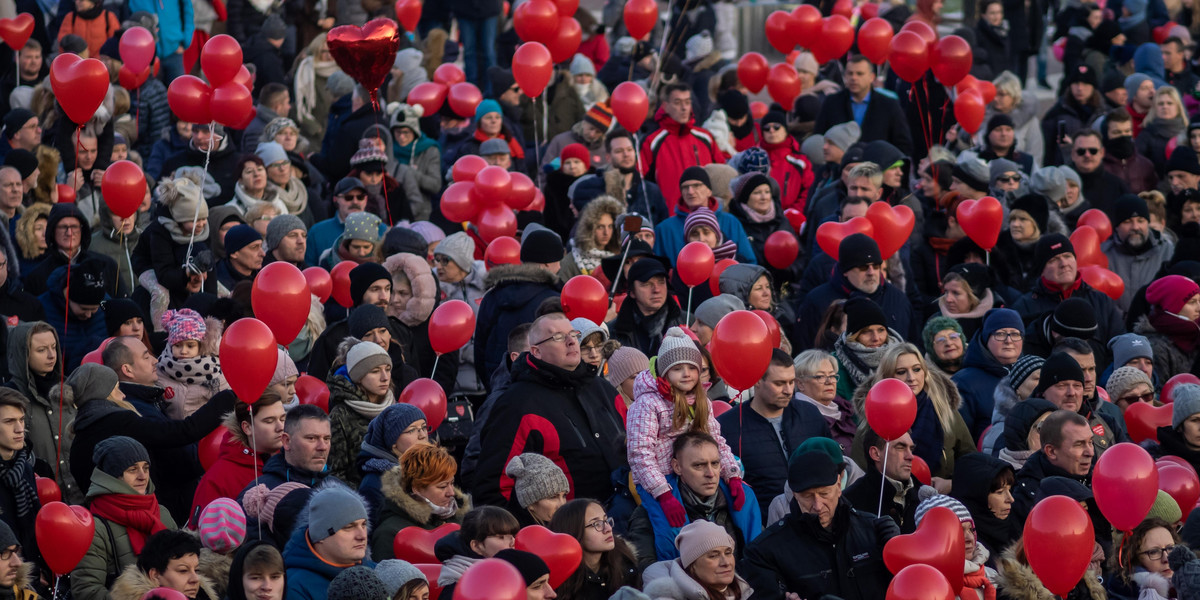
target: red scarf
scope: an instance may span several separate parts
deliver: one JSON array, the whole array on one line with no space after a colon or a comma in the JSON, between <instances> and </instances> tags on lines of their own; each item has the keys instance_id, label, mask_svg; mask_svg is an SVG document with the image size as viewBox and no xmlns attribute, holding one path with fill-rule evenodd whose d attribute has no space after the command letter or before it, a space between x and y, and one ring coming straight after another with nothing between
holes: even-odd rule
<instances>
[{"instance_id":1,"label":"red scarf","mask_svg":"<svg viewBox=\"0 0 1200 600\"><path fill-rule=\"evenodd\" d=\"M1151 311L1149 318L1150 323L1156 331L1170 338L1171 342L1185 353L1192 353L1200 342L1200 324L1166 312L1154 307Z\"/></svg>"},{"instance_id":2,"label":"red scarf","mask_svg":"<svg viewBox=\"0 0 1200 600\"><path fill-rule=\"evenodd\" d=\"M976 572L964 574L963 588L957 596L961 599L972 598L977 598L980 591L984 600L996 600L996 589L988 579L984 569L981 565Z\"/></svg>"},{"instance_id":3,"label":"red scarf","mask_svg":"<svg viewBox=\"0 0 1200 600\"><path fill-rule=\"evenodd\" d=\"M1049 291L1061 294L1063 300L1070 298L1072 294L1080 288L1082 284L1082 277L1078 273L1077 276L1073 283L1068 287L1064 288L1055 283L1048 280L1044 277L1041 278L1041 282Z\"/></svg>"},{"instance_id":4,"label":"red scarf","mask_svg":"<svg viewBox=\"0 0 1200 600\"><path fill-rule=\"evenodd\" d=\"M94 515L126 527L128 538L135 554L140 554L148 537L167 528L161 521L159 506L155 494L108 494L92 498L90 508Z\"/></svg>"},{"instance_id":5,"label":"red scarf","mask_svg":"<svg viewBox=\"0 0 1200 600\"><path fill-rule=\"evenodd\" d=\"M511 156L515 159L524 159L525 155L523 149L513 138L506 136L502 133L496 136L490 136L477 127L474 134L474 138L481 143L490 139L497 138L503 140L508 144Z\"/></svg>"}]
</instances>

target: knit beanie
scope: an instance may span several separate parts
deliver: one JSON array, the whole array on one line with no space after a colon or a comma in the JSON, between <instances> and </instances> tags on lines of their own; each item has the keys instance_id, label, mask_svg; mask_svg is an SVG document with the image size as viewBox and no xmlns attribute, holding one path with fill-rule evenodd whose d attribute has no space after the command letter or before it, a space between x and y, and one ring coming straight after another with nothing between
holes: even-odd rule
<instances>
[{"instance_id":1,"label":"knit beanie","mask_svg":"<svg viewBox=\"0 0 1200 600\"><path fill-rule=\"evenodd\" d=\"M766 151L759 147L753 146L737 154L731 162L731 164L736 162L736 168L738 172L744 174L754 172L766 174L770 171L771 165L770 158Z\"/></svg>"},{"instance_id":2,"label":"knit beanie","mask_svg":"<svg viewBox=\"0 0 1200 600\"><path fill-rule=\"evenodd\" d=\"M264 242L264 251L270 252L277 248L284 238L293 231L300 230L307 233L307 228L304 223L298 216L291 214L284 214L272 218L268 225L266 235Z\"/></svg>"},{"instance_id":3,"label":"knit beanie","mask_svg":"<svg viewBox=\"0 0 1200 600\"><path fill-rule=\"evenodd\" d=\"M603 336L601 342L609 340L609 334L606 323L598 324L586 318L578 317L570 320L571 325L575 330L580 332L580 341L581 343L594 333L599 333Z\"/></svg>"},{"instance_id":4,"label":"knit beanie","mask_svg":"<svg viewBox=\"0 0 1200 600\"><path fill-rule=\"evenodd\" d=\"M21 543L9 525L0 519L0 548L6 549L15 546L20 546Z\"/></svg>"},{"instance_id":5,"label":"knit beanie","mask_svg":"<svg viewBox=\"0 0 1200 600\"><path fill-rule=\"evenodd\" d=\"M979 339L984 341L997 331L1001 329L1011 328L1015 329L1024 335L1025 331L1025 327L1019 313L1011 309L1003 308L993 308L985 313L983 324L979 332Z\"/></svg>"},{"instance_id":6,"label":"knit beanie","mask_svg":"<svg viewBox=\"0 0 1200 600\"><path fill-rule=\"evenodd\" d=\"M863 267L870 264L881 265L883 262L878 244L870 237L862 233L856 233L843 238L839 245L837 263L839 269L843 274L855 268Z\"/></svg>"},{"instance_id":7,"label":"knit beanie","mask_svg":"<svg viewBox=\"0 0 1200 600\"><path fill-rule=\"evenodd\" d=\"M356 212L347 216L344 223L345 228L341 236L341 243L351 240L367 241L373 244L378 244L380 240L380 226L382 222L378 216L367 212Z\"/></svg>"},{"instance_id":8,"label":"knit beanie","mask_svg":"<svg viewBox=\"0 0 1200 600\"><path fill-rule=\"evenodd\" d=\"M719 198L723 201L722 206L726 206L733 196L732 189L732 180L740 174L734 167L723 163L710 163L703 168L709 176L711 184L710 189L713 197Z\"/></svg>"},{"instance_id":9,"label":"knit beanie","mask_svg":"<svg viewBox=\"0 0 1200 600\"><path fill-rule=\"evenodd\" d=\"M239 224L230 229L225 235L223 244L226 252L226 256L231 256L243 248L257 241L261 241L263 237L252 227L245 224ZM191 221L190 216L185 220Z\"/></svg>"},{"instance_id":10,"label":"knit beanie","mask_svg":"<svg viewBox=\"0 0 1200 600\"><path fill-rule=\"evenodd\" d=\"M1134 333L1125 333L1110 339L1107 345L1113 354L1113 366L1122 367L1137 358L1145 358L1153 361L1153 349L1148 339L1141 335Z\"/></svg>"},{"instance_id":11,"label":"knit beanie","mask_svg":"<svg viewBox=\"0 0 1200 600\"><path fill-rule=\"evenodd\" d=\"M741 299L731 294L722 293L704 301L694 310L695 320L709 327L714 327L727 315L732 312L745 309L745 305Z\"/></svg>"},{"instance_id":12,"label":"knit beanie","mask_svg":"<svg viewBox=\"0 0 1200 600\"><path fill-rule=\"evenodd\" d=\"M707 520L698 519L686 525L681 529L675 539L675 546L679 551L681 564L686 568L713 549L726 547L735 548L735 541L722 526Z\"/></svg>"},{"instance_id":13,"label":"knit beanie","mask_svg":"<svg viewBox=\"0 0 1200 600\"><path fill-rule=\"evenodd\" d=\"M1094 309L1087 300L1076 296L1060 302L1053 312L1049 322L1050 330L1065 337L1074 337L1082 339L1088 339L1094 336L1098 329L1098 325Z\"/></svg>"},{"instance_id":14,"label":"knit beanie","mask_svg":"<svg viewBox=\"0 0 1200 600\"><path fill-rule=\"evenodd\" d=\"M980 159L966 158L960 158L955 164L952 170L952 176L958 179L973 189L978 191L985 192L990 189L989 182L990 172L987 166Z\"/></svg>"},{"instance_id":15,"label":"knit beanie","mask_svg":"<svg viewBox=\"0 0 1200 600\"><path fill-rule=\"evenodd\" d=\"M1043 195L1036 194L1028 194L1013 201L1010 207L1012 211L1020 210L1027 214L1034 222L1037 226L1040 233L1047 233L1048 227L1050 210L1048 201Z\"/></svg>"},{"instance_id":16,"label":"knit beanie","mask_svg":"<svg viewBox=\"0 0 1200 600\"><path fill-rule=\"evenodd\" d=\"M631 346L622 346L616 350L607 362L608 370L605 377L613 387L617 388L630 377L649 369L649 358L638 349Z\"/></svg>"},{"instance_id":17,"label":"knit beanie","mask_svg":"<svg viewBox=\"0 0 1200 600\"><path fill-rule=\"evenodd\" d=\"M489 99L485 99L479 103L475 112L474 123L477 125L483 116L492 113L504 114L499 103L495 100Z\"/></svg>"},{"instance_id":18,"label":"knit beanie","mask_svg":"<svg viewBox=\"0 0 1200 600\"><path fill-rule=\"evenodd\" d=\"M794 68L799 72L804 72L814 74L819 73L819 65L814 56L811 52L801 51L797 56L793 62Z\"/></svg>"},{"instance_id":19,"label":"knit beanie","mask_svg":"<svg viewBox=\"0 0 1200 600\"><path fill-rule=\"evenodd\" d=\"M235 501L229 498L219 498L209 503L201 513L198 527L199 537L204 547L219 554L227 554L237 548L245 540L247 523L246 516L241 506Z\"/></svg>"},{"instance_id":20,"label":"knit beanie","mask_svg":"<svg viewBox=\"0 0 1200 600\"><path fill-rule=\"evenodd\" d=\"M105 439L95 446L92 455L92 460L96 467L105 473L119 479L128 468L140 462L150 462L150 457L145 447L139 442L127 436L113 436ZM84 365L79 368L88 366Z\"/></svg>"},{"instance_id":21,"label":"knit beanie","mask_svg":"<svg viewBox=\"0 0 1200 600\"><path fill-rule=\"evenodd\" d=\"M1068 176L1074 172L1070 169L1051 166L1047 166L1034 171L1030 181L1030 189L1035 193L1047 198L1052 202L1057 202L1066 196Z\"/></svg>"},{"instance_id":22,"label":"knit beanie","mask_svg":"<svg viewBox=\"0 0 1200 600\"><path fill-rule=\"evenodd\" d=\"M386 280L391 281L391 273L384 267L378 263L368 262L355 267L349 272L351 299L355 307L362 303L363 296L373 283L380 280Z\"/></svg>"},{"instance_id":23,"label":"knit beanie","mask_svg":"<svg viewBox=\"0 0 1200 600\"><path fill-rule=\"evenodd\" d=\"M700 207L688 214L684 222L684 238L685 240L696 227L705 226L716 233L718 245L724 241L724 237L717 220L716 215L712 210L706 207Z\"/></svg>"},{"instance_id":24,"label":"knit beanie","mask_svg":"<svg viewBox=\"0 0 1200 600\"><path fill-rule=\"evenodd\" d=\"M425 240L427 244L431 244L435 242L439 242L443 240L447 237L444 231L429 221L418 221L411 224L409 228L422 236Z\"/></svg>"},{"instance_id":25,"label":"knit beanie","mask_svg":"<svg viewBox=\"0 0 1200 600\"><path fill-rule=\"evenodd\" d=\"M164 179L155 189L159 202L168 208L172 220L176 222L189 222L207 219L209 214L208 205L204 200L203 191L200 184L188 176L182 176L177 172L176 177Z\"/></svg>"},{"instance_id":26,"label":"knit beanie","mask_svg":"<svg viewBox=\"0 0 1200 600\"><path fill-rule=\"evenodd\" d=\"M474 257L476 248L474 240L465 232L461 231L446 237L438 244L434 252L434 256L443 255L450 259L463 271L468 273L473 269Z\"/></svg>"},{"instance_id":27,"label":"knit beanie","mask_svg":"<svg viewBox=\"0 0 1200 600\"><path fill-rule=\"evenodd\" d=\"M74 396L75 406L80 406L92 400L106 399L118 385L118 379L116 373L110 368L101 364L93 363L85 363L78 367L66 378L66 382ZM57 397L57 392L52 391L51 395Z\"/></svg>"},{"instance_id":28,"label":"knit beanie","mask_svg":"<svg viewBox=\"0 0 1200 600\"><path fill-rule=\"evenodd\" d=\"M824 140L844 151L848 149L854 144L858 142L861 136L861 128L854 120L832 126L824 133Z\"/></svg>"},{"instance_id":29,"label":"knit beanie","mask_svg":"<svg viewBox=\"0 0 1200 600\"><path fill-rule=\"evenodd\" d=\"M312 492L310 487L298 482L291 481L279 485L274 488L269 488L264 484L260 484L251 488L244 493L242 502L247 516L265 524L271 531L275 531L274 522L276 508L285 498L294 492L306 495Z\"/></svg>"},{"instance_id":30,"label":"knit beanie","mask_svg":"<svg viewBox=\"0 0 1200 600\"><path fill-rule=\"evenodd\" d=\"M1082 368L1074 358L1065 352L1053 353L1044 363L1041 370L1039 384L1031 396L1041 398L1047 389L1061 382L1073 381L1083 383L1084 375Z\"/></svg>"},{"instance_id":31,"label":"knit beanie","mask_svg":"<svg viewBox=\"0 0 1200 600\"><path fill-rule=\"evenodd\" d=\"M937 333L948 329L957 332L960 336L964 336L964 332L961 326L956 319L940 315L936 315L927 321L922 331L922 338L925 349L933 349L934 337ZM966 346L966 340L963 338L963 345Z\"/></svg>"},{"instance_id":32,"label":"knit beanie","mask_svg":"<svg viewBox=\"0 0 1200 600\"><path fill-rule=\"evenodd\" d=\"M581 54L576 53L573 57L569 65L571 76L586 74L596 76L595 66L589 58Z\"/></svg>"},{"instance_id":33,"label":"knit beanie","mask_svg":"<svg viewBox=\"0 0 1200 600\"><path fill-rule=\"evenodd\" d=\"M844 304L844 309L846 317L846 332L848 338L870 326L879 325L887 328L887 319L881 308L874 301L864 297L857 297L851 299Z\"/></svg>"},{"instance_id":34,"label":"knit beanie","mask_svg":"<svg viewBox=\"0 0 1200 600\"><path fill-rule=\"evenodd\" d=\"M521 244L520 259L522 263L548 264L558 262L563 259L565 252L561 238L553 232L545 228L527 232L522 237Z\"/></svg>"},{"instance_id":35,"label":"knit beanie","mask_svg":"<svg viewBox=\"0 0 1200 600\"><path fill-rule=\"evenodd\" d=\"M1177 523L1183 519L1183 514L1177 502L1166 491L1160 490L1157 493L1156 499L1145 519L1158 518L1172 524Z\"/></svg>"},{"instance_id":36,"label":"knit beanie","mask_svg":"<svg viewBox=\"0 0 1200 600\"><path fill-rule=\"evenodd\" d=\"M1018 390L1033 373L1041 370L1046 360L1036 355L1028 354L1023 354L1009 368L1009 372L1007 377L1008 385L1014 392Z\"/></svg>"},{"instance_id":37,"label":"knit beanie","mask_svg":"<svg viewBox=\"0 0 1200 600\"><path fill-rule=\"evenodd\" d=\"M1122 195L1118 198L1112 213L1112 223L1114 228L1125 221L1136 216L1149 220L1150 214L1146 201L1137 195L1131 193Z\"/></svg>"},{"instance_id":38,"label":"knit beanie","mask_svg":"<svg viewBox=\"0 0 1200 600\"><path fill-rule=\"evenodd\" d=\"M572 143L563 148L560 154L561 164L565 164L567 160L572 158L580 160L586 167L590 167L590 155L585 145L578 143Z\"/></svg>"},{"instance_id":39,"label":"knit beanie","mask_svg":"<svg viewBox=\"0 0 1200 600\"><path fill-rule=\"evenodd\" d=\"M426 419L422 411L414 405L400 402L391 404L369 422L361 445L364 450L369 446L390 454L393 446L400 435L414 423Z\"/></svg>"},{"instance_id":40,"label":"knit beanie","mask_svg":"<svg viewBox=\"0 0 1200 600\"><path fill-rule=\"evenodd\" d=\"M602 101L595 104L585 112L584 121L590 124L601 132L608 132L611 127L614 120L614 115L607 101ZM592 63L588 60L589 65Z\"/></svg>"},{"instance_id":41,"label":"knit beanie","mask_svg":"<svg viewBox=\"0 0 1200 600\"><path fill-rule=\"evenodd\" d=\"M309 520L307 531L309 539L314 543L319 542L333 535L349 524L359 520L367 520L367 512L361 497L340 483L331 483L314 491L310 499L307 510Z\"/></svg>"},{"instance_id":42,"label":"knit beanie","mask_svg":"<svg viewBox=\"0 0 1200 600\"><path fill-rule=\"evenodd\" d=\"M942 507L950 509L961 523L970 523L974 524L974 520L968 509L959 501L950 496L937 493L935 489L929 486L922 486L917 495L921 500L915 509L914 516L915 525L919 525L925 515L933 508Z\"/></svg>"},{"instance_id":43,"label":"knit beanie","mask_svg":"<svg viewBox=\"0 0 1200 600\"><path fill-rule=\"evenodd\" d=\"M146 318L140 307L131 300L123 298L106 299L102 305L104 314L107 336L116 336L121 326L128 321L134 318L140 318L146 323Z\"/></svg>"},{"instance_id":44,"label":"knit beanie","mask_svg":"<svg viewBox=\"0 0 1200 600\"><path fill-rule=\"evenodd\" d=\"M385 310L375 304L362 304L352 309L347 319L347 323L350 336L357 339L362 339L368 332L380 328L389 328L389 322Z\"/></svg>"},{"instance_id":45,"label":"knit beanie","mask_svg":"<svg viewBox=\"0 0 1200 600\"><path fill-rule=\"evenodd\" d=\"M805 138L801 145L801 152L817 170L825 166L825 161L823 149L825 139L823 135L819 134L813 134Z\"/></svg>"},{"instance_id":46,"label":"knit beanie","mask_svg":"<svg viewBox=\"0 0 1200 600\"><path fill-rule=\"evenodd\" d=\"M786 117L781 111L770 111L765 115L764 115L760 121L761 126L765 129L767 125L773 124L783 126L786 130Z\"/></svg>"},{"instance_id":47,"label":"knit beanie","mask_svg":"<svg viewBox=\"0 0 1200 600\"><path fill-rule=\"evenodd\" d=\"M1134 367L1123 366L1114 370L1104 386L1110 397L1114 402L1126 395L1140 384L1146 384L1153 392L1153 383L1149 376L1139 369Z\"/></svg>"},{"instance_id":48,"label":"knit beanie","mask_svg":"<svg viewBox=\"0 0 1200 600\"><path fill-rule=\"evenodd\" d=\"M679 181L679 185L682 189L684 183L691 181L698 181L711 190L712 186L710 178L707 171L702 167L696 166L692 166L685 169L681 175Z\"/></svg>"},{"instance_id":49,"label":"knit beanie","mask_svg":"<svg viewBox=\"0 0 1200 600\"><path fill-rule=\"evenodd\" d=\"M743 118L750 114L749 102L746 96L736 89L729 89L719 92L717 102L718 107L726 113L726 118L735 120Z\"/></svg>"},{"instance_id":50,"label":"knit beanie","mask_svg":"<svg viewBox=\"0 0 1200 600\"><path fill-rule=\"evenodd\" d=\"M830 438L821 436L815 436L807 439L795 448L789 457L789 466L806 452L820 452L826 454L836 465L845 463L845 457L839 444L834 440Z\"/></svg>"},{"instance_id":51,"label":"knit beanie","mask_svg":"<svg viewBox=\"0 0 1200 600\"><path fill-rule=\"evenodd\" d=\"M268 167L276 163L285 162L290 160L282 145L277 142L270 141L259 143L256 148L255 154L263 161L264 165Z\"/></svg>"},{"instance_id":52,"label":"knit beanie","mask_svg":"<svg viewBox=\"0 0 1200 600\"><path fill-rule=\"evenodd\" d=\"M387 559L377 563L374 571L384 585L388 592L388 597L392 598L400 588L409 582L418 579L427 583L427 578L417 567L406 561L398 559Z\"/></svg>"},{"instance_id":53,"label":"knit beanie","mask_svg":"<svg viewBox=\"0 0 1200 600\"><path fill-rule=\"evenodd\" d=\"M266 18L261 27L260 31L265 39L274 40L280 40L285 39L286 33L286 25L283 19L277 14L273 14Z\"/></svg>"},{"instance_id":54,"label":"knit beanie","mask_svg":"<svg viewBox=\"0 0 1200 600\"><path fill-rule=\"evenodd\" d=\"M1172 391L1172 427L1178 429L1186 419L1195 414L1200 412L1200 385L1194 384L1182 384L1176 386Z\"/></svg>"},{"instance_id":55,"label":"knit beanie","mask_svg":"<svg viewBox=\"0 0 1200 600\"><path fill-rule=\"evenodd\" d=\"M162 317L162 325L168 332L168 346L173 346L181 342L191 340L199 342L203 340L208 330L202 315L191 309L186 308L177 310L167 310Z\"/></svg>"},{"instance_id":56,"label":"knit beanie","mask_svg":"<svg viewBox=\"0 0 1200 600\"><path fill-rule=\"evenodd\" d=\"M1067 253L1074 255L1075 251L1072 243L1065 235L1058 233L1044 233L1035 246L1034 258L1032 272L1036 277L1040 277L1047 263L1056 256Z\"/></svg>"},{"instance_id":57,"label":"knit beanie","mask_svg":"<svg viewBox=\"0 0 1200 600\"><path fill-rule=\"evenodd\" d=\"M288 377L299 377L299 372L295 363L288 352L282 348L279 348L275 371L268 385L283 385Z\"/></svg>"},{"instance_id":58,"label":"knit beanie","mask_svg":"<svg viewBox=\"0 0 1200 600\"><path fill-rule=\"evenodd\" d=\"M25 125L25 124L36 116L31 110L24 108L13 108L4 116L2 121L3 125L2 134L6 139L10 139L16 135Z\"/></svg>"},{"instance_id":59,"label":"knit beanie","mask_svg":"<svg viewBox=\"0 0 1200 600\"><path fill-rule=\"evenodd\" d=\"M839 462L835 462L832 456L827 451L818 448L809 450L803 453L791 455L788 464L788 486L794 491L802 492L813 488L829 486L838 483L845 465Z\"/></svg>"},{"instance_id":60,"label":"knit beanie","mask_svg":"<svg viewBox=\"0 0 1200 600\"><path fill-rule=\"evenodd\" d=\"M579 177L568 187L567 194L573 208L580 213L592 201L606 194L605 183L601 176L594 174L586 174Z\"/></svg>"},{"instance_id":61,"label":"knit beanie","mask_svg":"<svg viewBox=\"0 0 1200 600\"><path fill-rule=\"evenodd\" d=\"M1187 146L1178 146L1169 156L1165 169L1168 174L1172 171L1180 171L1195 175L1200 175L1200 158L1194 150Z\"/></svg>"},{"instance_id":62,"label":"knit beanie","mask_svg":"<svg viewBox=\"0 0 1200 600\"><path fill-rule=\"evenodd\" d=\"M1000 127L1005 126L1011 128L1015 128L1015 124L1011 116L1004 113L997 113L988 120L986 127L985 138L991 134L991 132Z\"/></svg>"},{"instance_id":63,"label":"knit beanie","mask_svg":"<svg viewBox=\"0 0 1200 600\"><path fill-rule=\"evenodd\" d=\"M1191 298L1200 293L1200 288L1195 281L1180 275L1167 275L1151 283L1146 290L1146 300L1151 304L1171 313L1178 314Z\"/></svg>"},{"instance_id":64,"label":"knit beanie","mask_svg":"<svg viewBox=\"0 0 1200 600\"><path fill-rule=\"evenodd\" d=\"M358 383L372 370L381 365L391 365L391 358L383 348L372 342L363 341L356 344L347 352L346 361L347 372L352 382Z\"/></svg>"},{"instance_id":65,"label":"knit beanie","mask_svg":"<svg viewBox=\"0 0 1200 600\"><path fill-rule=\"evenodd\" d=\"M983 299L987 294L992 279L989 267L978 263L971 263L967 262L956 265L949 269L949 273L953 273L963 278L976 298Z\"/></svg>"},{"instance_id":66,"label":"knit beanie","mask_svg":"<svg viewBox=\"0 0 1200 600\"><path fill-rule=\"evenodd\" d=\"M1137 94L1139 89L1144 82L1152 80L1150 76L1142 73L1134 73L1129 75L1125 78L1124 85L1126 89L1128 98L1131 102Z\"/></svg>"},{"instance_id":67,"label":"knit beanie","mask_svg":"<svg viewBox=\"0 0 1200 600\"><path fill-rule=\"evenodd\" d=\"M527 586L531 585L540 578L549 574L550 570L542 558L535 554L521 550L511 549L506 549L495 554L494 558L506 561L515 567L522 576Z\"/></svg>"},{"instance_id":68,"label":"knit beanie","mask_svg":"<svg viewBox=\"0 0 1200 600\"><path fill-rule=\"evenodd\" d=\"M541 500L555 497L559 494L566 494L570 492L570 485L563 471L548 458L540 454L532 453L523 453L510 459L505 469L505 474L513 480L514 491L521 507L526 508Z\"/></svg>"},{"instance_id":69,"label":"knit beanie","mask_svg":"<svg viewBox=\"0 0 1200 600\"><path fill-rule=\"evenodd\" d=\"M703 358L700 351L695 342L678 326L669 328L660 345L656 365L656 372L664 378L666 374L674 365L683 363L690 364L700 370Z\"/></svg>"},{"instance_id":70,"label":"knit beanie","mask_svg":"<svg viewBox=\"0 0 1200 600\"><path fill-rule=\"evenodd\" d=\"M34 154L22 148L10 149L4 160L4 166L11 166L17 169L20 175L22 180L27 179L33 172L39 168L38 160Z\"/></svg>"},{"instance_id":71,"label":"knit beanie","mask_svg":"<svg viewBox=\"0 0 1200 600\"><path fill-rule=\"evenodd\" d=\"M709 55L713 50L713 42L712 37L707 30L702 30L700 33L693 35L686 40L685 45L685 58L690 64Z\"/></svg>"},{"instance_id":72,"label":"knit beanie","mask_svg":"<svg viewBox=\"0 0 1200 600\"><path fill-rule=\"evenodd\" d=\"M389 600L390 596L386 586L370 567L358 565L341 570L328 584L326 596L327 600Z\"/></svg>"},{"instance_id":73,"label":"knit beanie","mask_svg":"<svg viewBox=\"0 0 1200 600\"><path fill-rule=\"evenodd\" d=\"M1192 600L1200 597L1200 561L1187 546L1181 544L1175 547L1168 555L1169 564L1173 572L1171 583L1176 592L1178 598Z\"/></svg>"}]
</instances>

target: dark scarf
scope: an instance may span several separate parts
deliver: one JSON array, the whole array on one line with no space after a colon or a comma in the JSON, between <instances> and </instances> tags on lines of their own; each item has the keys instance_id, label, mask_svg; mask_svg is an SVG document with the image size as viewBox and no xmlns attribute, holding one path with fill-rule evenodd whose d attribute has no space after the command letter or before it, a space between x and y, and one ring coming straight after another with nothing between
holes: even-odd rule
<instances>
[{"instance_id":1,"label":"dark scarf","mask_svg":"<svg viewBox=\"0 0 1200 600\"><path fill-rule=\"evenodd\" d=\"M927 463L931 473L936 473L940 470L943 460L944 438L944 431L933 404L926 391L922 391L916 398L917 404L917 414L911 429L911 436L916 443L913 452Z\"/></svg>"},{"instance_id":2,"label":"dark scarf","mask_svg":"<svg viewBox=\"0 0 1200 600\"><path fill-rule=\"evenodd\" d=\"M18 517L23 520L31 519L39 506L39 500L35 488L27 484L33 479L33 469L34 461L31 451L27 448L23 448L15 453L11 460L0 462L0 481L14 498Z\"/></svg>"},{"instance_id":3,"label":"dark scarf","mask_svg":"<svg viewBox=\"0 0 1200 600\"><path fill-rule=\"evenodd\" d=\"M40 375L30 372L32 378L30 383L38 396L45 399L50 400L50 391L53 386L60 383L60 375L57 370L53 370L45 375Z\"/></svg>"},{"instance_id":4,"label":"dark scarf","mask_svg":"<svg viewBox=\"0 0 1200 600\"><path fill-rule=\"evenodd\" d=\"M1158 333L1165 335L1179 348L1185 353L1192 353L1200 342L1200 324L1159 309L1155 307L1151 311L1149 318L1150 323Z\"/></svg>"}]
</instances>

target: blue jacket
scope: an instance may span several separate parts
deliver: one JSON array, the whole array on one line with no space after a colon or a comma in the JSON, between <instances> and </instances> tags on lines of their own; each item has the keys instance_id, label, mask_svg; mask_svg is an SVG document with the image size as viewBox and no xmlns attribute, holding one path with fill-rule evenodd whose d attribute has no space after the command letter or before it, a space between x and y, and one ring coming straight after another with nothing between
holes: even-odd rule
<instances>
[{"instance_id":1,"label":"blue jacket","mask_svg":"<svg viewBox=\"0 0 1200 600\"><path fill-rule=\"evenodd\" d=\"M674 540L683 527L672 527L668 522L660 503L639 485L637 490L642 499L641 505L646 511L653 529L656 560L661 561L679 558L679 552ZM762 532L763 517L756 497L749 485L742 488L746 496L746 501L741 510L733 511L728 484L722 480L719 484L720 491L726 498L728 508L734 524L742 534L742 540L738 541L741 547L753 540ZM678 476L672 473L665 478L671 487L671 494L683 505L684 501L680 492ZM687 522L692 522L688 517Z\"/></svg>"},{"instance_id":2,"label":"blue jacket","mask_svg":"<svg viewBox=\"0 0 1200 600\"><path fill-rule=\"evenodd\" d=\"M45 319L58 333L63 349L68 373L81 364L83 357L89 352L97 348L108 336L104 311L99 309L89 320L78 320L67 308L67 302L63 292L67 277L67 266L60 266L51 273L47 282L47 290L40 295L39 299L45 312Z\"/></svg>"},{"instance_id":3,"label":"blue jacket","mask_svg":"<svg viewBox=\"0 0 1200 600\"><path fill-rule=\"evenodd\" d=\"M684 233L684 222L688 213L681 203L676 209L675 215L664 220L655 227L655 238L654 254L668 258L673 267L680 251L687 243ZM753 248L740 222L732 215L720 209L719 202L710 198L710 206L714 211L724 239L736 242L738 246L736 258L738 262L752 264L757 263Z\"/></svg>"},{"instance_id":4,"label":"blue jacket","mask_svg":"<svg viewBox=\"0 0 1200 600\"><path fill-rule=\"evenodd\" d=\"M164 165L169 158L188 149L191 140L179 135L177 130L173 125L168 127L167 132L153 142L146 165L145 174L157 180L161 178Z\"/></svg>"},{"instance_id":5,"label":"blue jacket","mask_svg":"<svg viewBox=\"0 0 1200 600\"><path fill-rule=\"evenodd\" d=\"M986 347L986 340L981 339L978 332L969 343L963 362L963 368L952 376L952 380L958 388L962 400L959 410L973 438L978 440L984 431L991 423L994 406L994 391L1002 377L1008 374L1008 368L998 362Z\"/></svg>"},{"instance_id":6,"label":"blue jacket","mask_svg":"<svg viewBox=\"0 0 1200 600\"><path fill-rule=\"evenodd\" d=\"M167 57L175 53L176 49L182 44L185 48L190 46L194 33L193 9L192 2L185 0L130 0L128 7L129 12L145 11L158 16L158 35L157 52L159 57Z\"/></svg>"},{"instance_id":7,"label":"blue jacket","mask_svg":"<svg viewBox=\"0 0 1200 600\"><path fill-rule=\"evenodd\" d=\"M293 600L325 600L329 583L347 566L338 566L330 563L315 554L307 538L307 527L298 526L282 552L287 571L287 596ZM359 564L374 569L375 563L368 558Z\"/></svg>"}]
</instances>

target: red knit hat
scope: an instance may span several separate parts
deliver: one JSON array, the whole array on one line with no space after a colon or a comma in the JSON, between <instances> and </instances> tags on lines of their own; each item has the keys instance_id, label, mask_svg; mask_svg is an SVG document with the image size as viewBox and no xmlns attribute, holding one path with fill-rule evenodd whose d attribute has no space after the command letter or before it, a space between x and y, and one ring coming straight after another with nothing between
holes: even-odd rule
<instances>
[{"instance_id":1,"label":"red knit hat","mask_svg":"<svg viewBox=\"0 0 1200 600\"><path fill-rule=\"evenodd\" d=\"M1168 275L1151 283L1147 289L1146 294L1147 301L1171 313L1179 313L1187 302L1194 296L1200 293L1200 286L1195 281L1180 275Z\"/></svg>"},{"instance_id":2,"label":"red knit hat","mask_svg":"<svg viewBox=\"0 0 1200 600\"><path fill-rule=\"evenodd\" d=\"M579 143L573 143L566 146L561 152L560 157L561 163L573 158L581 160L586 167L590 166L590 153L586 147Z\"/></svg>"}]
</instances>

